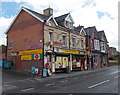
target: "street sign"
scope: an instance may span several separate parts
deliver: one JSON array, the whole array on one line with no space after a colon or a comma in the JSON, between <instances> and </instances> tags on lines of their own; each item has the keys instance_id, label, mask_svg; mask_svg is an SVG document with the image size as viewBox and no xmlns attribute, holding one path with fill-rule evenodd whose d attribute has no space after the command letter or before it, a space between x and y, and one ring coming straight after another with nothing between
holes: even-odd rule
<instances>
[{"instance_id":1,"label":"street sign","mask_svg":"<svg viewBox=\"0 0 120 95\"><path fill-rule=\"evenodd\" d=\"M43 69L43 76L46 77L47 75L47 69Z\"/></svg>"}]
</instances>

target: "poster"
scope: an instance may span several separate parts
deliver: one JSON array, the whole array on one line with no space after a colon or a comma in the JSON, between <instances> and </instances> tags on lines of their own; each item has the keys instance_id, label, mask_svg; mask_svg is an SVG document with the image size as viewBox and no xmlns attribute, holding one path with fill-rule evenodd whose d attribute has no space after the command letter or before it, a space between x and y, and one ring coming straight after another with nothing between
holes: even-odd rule
<instances>
[{"instance_id":1,"label":"poster","mask_svg":"<svg viewBox=\"0 0 120 95\"><path fill-rule=\"evenodd\" d=\"M67 68L65 67L68 66L68 57L62 57L63 59L63 68Z\"/></svg>"},{"instance_id":2,"label":"poster","mask_svg":"<svg viewBox=\"0 0 120 95\"><path fill-rule=\"evenodd\" d=\"M32 60L32 55L22 55L21 58L21 60Z\"/></svg>"}]
</instances>

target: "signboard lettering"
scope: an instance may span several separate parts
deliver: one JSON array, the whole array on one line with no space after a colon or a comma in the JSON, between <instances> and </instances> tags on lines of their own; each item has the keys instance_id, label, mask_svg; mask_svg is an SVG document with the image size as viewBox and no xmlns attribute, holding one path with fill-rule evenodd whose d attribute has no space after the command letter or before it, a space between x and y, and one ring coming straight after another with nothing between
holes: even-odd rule
<instances>
[{"instance_id":1,"label":"signboard lettering","mask_svg":"<svg viewBox=\"0 0 120 95\"><path fill-rule=\"evenodd\" d=\"M21 55L21 60L32 60L32 55L23 55L22 57Z\"/></svg>"},{"instance_id":2,"label":"signboard lettering","mask_svg":"<svg viewBox=\"0 0 120 95\"><path fill-rule=\"evenodd\" d=\"M19 52L19 55L24 55L37 54L41 54L42 53L42 49L36 49L34 50L22 51Z\"/></svg>"}]
</instances>

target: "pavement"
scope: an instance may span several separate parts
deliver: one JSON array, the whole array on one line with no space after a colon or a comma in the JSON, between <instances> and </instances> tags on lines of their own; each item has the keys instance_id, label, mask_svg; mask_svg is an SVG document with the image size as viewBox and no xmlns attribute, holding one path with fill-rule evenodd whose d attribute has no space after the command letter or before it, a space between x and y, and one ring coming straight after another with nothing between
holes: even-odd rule
<instances>
[{"instance_id":1,"label":"pavement","mask_svg":"<svg viewBox=\"0 0 120 95\"><path fill-rule=\"evenodd\" d=\"M66 78L71 77L79 75L92 73L95 72L109 68L112 68L110 67L104 67L102 68L98 68L90 69L82 71L72 71L70 74L62 72L54 74L50 75L52 76L47 77L43 77L40 75L33 75L29 72L21 72L10 69L2 69L2 79L3 83L6 82L4 83L8 82L12 82L13 80L13 82L21 80L37 79L38 79L42 81L46 81L47 79L51 80L49 79L53 79Z\"/></svg>"}]
</instances>

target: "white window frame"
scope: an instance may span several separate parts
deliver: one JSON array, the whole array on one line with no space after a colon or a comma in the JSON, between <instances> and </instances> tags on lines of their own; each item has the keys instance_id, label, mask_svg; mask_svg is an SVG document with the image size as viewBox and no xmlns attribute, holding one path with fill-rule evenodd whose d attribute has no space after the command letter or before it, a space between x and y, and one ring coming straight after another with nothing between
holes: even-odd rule
<instances>
[{"instance_id":1,"label":"white window frame","mask_svg":"<svg viewBox=\"0 0 120 95\"><path fill-rule=\"evenodd\" d=\"M61 45L66 47L67 45L67 37L64 35L62 35L62 41L63 45ZM64 38L65 38L65 39L64 40Z\"/></svg>"},{"instance_id":2,"label":"white window frame","mask_svg":"<svg viewBox=\"0 0 120 95\"><path fill-rule=\"evenodd\" d=\"M72 38L72 47L75 48L76 48L76 39L74 38Z\"/></svg>"},{"instance_id":3,"label":"white window frame","mask_svg":"<svg viewBox=\"0 0 120 95\"><path fill-rule=\"evenodd\" d=\"M81 49L84 49L84 43L85 45L84 40L82 37L81 42Z\"/></svg>"},{"instance_id":4,"label":"white window frame","mask_svg":"<svg viewBox=\"0 0 120 95\"><path fill-rule=\"evenodd\" d=\"M49 32L49 41L53 41L53 33L51 32Z\"/></svg>"}]
</instances>

